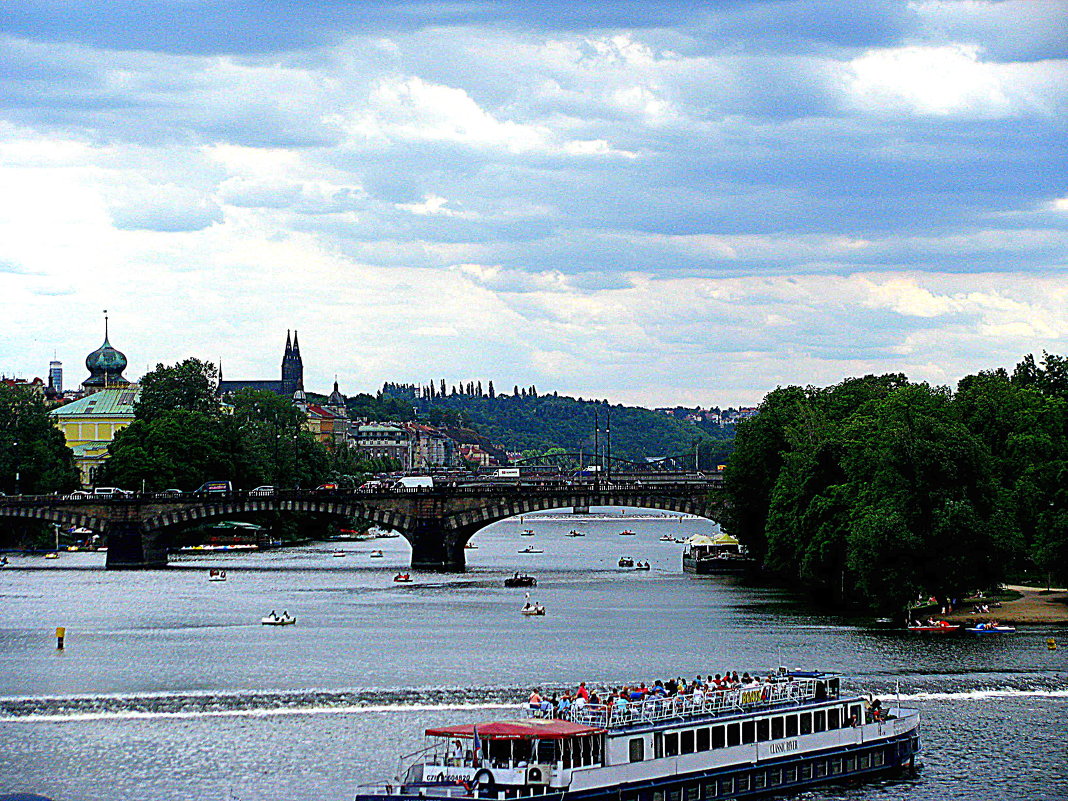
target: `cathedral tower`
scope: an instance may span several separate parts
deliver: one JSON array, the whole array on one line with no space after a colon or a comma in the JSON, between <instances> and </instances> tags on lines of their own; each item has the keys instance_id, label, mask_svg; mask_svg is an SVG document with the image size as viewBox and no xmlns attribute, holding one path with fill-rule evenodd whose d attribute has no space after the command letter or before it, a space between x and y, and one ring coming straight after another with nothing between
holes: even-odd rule
<instances>
[{"instance_id":1,"label":"cathedral tower","mask_svg":"<svg viewBox=\"0 0 1068 801\"><path fill-rule=\"evenodd\" d=\"M286 347L281 366L281 395L290 397L298 388L303 386L303 368L296 329L292 333L292 340L287 329L287 336Z\"/></svg>"}]
</instances>

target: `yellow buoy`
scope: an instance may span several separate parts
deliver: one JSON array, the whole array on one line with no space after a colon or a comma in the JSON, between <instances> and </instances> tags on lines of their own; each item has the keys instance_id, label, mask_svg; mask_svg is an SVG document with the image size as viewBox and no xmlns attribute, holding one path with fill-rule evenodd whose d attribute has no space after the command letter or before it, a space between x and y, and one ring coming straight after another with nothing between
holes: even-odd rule
<instances>
[{"instance_id":1,"label":"yellow buoy","mask_svg":"<svg viewBox=\"0 0 1068 801\"><path fill-rule=\"evenodd\" d=\"M1046 643L1048 651L1053 651L1057 650L1058 646L1056 640L1052 637L1047 639Z\"/></svg>"},{"instance_id":2,"label":"yellow buoy","mask_svg":"<svg viewBox=\"0 0 1068 801\"><path fill-rule=\"evenodd\" d=\"M65 631L65 627L57 627L56 630L57 646L57 650L64 650Z\"/></svg>"}]
</instances>

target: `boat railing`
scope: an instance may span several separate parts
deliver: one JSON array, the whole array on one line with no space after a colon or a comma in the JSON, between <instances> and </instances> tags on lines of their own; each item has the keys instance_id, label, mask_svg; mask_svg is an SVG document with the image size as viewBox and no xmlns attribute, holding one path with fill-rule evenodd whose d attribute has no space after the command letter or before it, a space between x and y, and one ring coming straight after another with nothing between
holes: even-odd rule
<instances>
[{"instance_id":1,"label":"boat railing","mask_svg":"<svg viewBox=\"0 0 1068 801\"><path fill-rule=\"evenodd\" d=\"M587 704L578 708L573 707L564 717L574 722L609 729L664 721L717 715L785 705L797 705L803 702L829 696L827 682L823 680L803 678L727 690L716 690L703 694L687 694L649 698L624 704ZM535 716L550 714L532 710Z\"/></svg>"}]
</instances>

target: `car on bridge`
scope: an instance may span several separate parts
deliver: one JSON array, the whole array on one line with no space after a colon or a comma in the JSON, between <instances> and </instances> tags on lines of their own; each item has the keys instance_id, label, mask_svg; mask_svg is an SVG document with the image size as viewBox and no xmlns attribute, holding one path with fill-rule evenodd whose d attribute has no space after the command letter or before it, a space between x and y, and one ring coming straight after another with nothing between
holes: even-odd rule
<instances>
[{"instance_id":1,"label":"car on bridge","mask_svg":"<svg viewBox=\"0 0 1068 801\"><path fill-rule=\"evenodd\" d=\"M248 495L262 496L273 495L275 491L275 487L272 485L261 485L250 491Z\"/></svg>"},{"instance_id":2,"label":"car on bridge","mask_svg":"<svg viewBox=\"0 0 1068 801\"><path fill-rule=\"evenodd\" d=\"M129 497L135 494L131 491L115 487L98 487L93 490L93 496L98 497Z\"/></svg>"}]
</instances>

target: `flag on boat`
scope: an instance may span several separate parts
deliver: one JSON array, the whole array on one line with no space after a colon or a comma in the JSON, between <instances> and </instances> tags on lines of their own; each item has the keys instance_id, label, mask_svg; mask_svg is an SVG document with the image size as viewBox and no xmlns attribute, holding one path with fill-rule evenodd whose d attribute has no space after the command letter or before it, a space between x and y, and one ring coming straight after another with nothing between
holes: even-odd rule
<instances>
[{"instance_id":1,"label":"flag on boat","mask_svg":"<svg viewBox=\"0 0 1068 801\"><path fill-rule=\"evenodd\" d=\"M477 726L473 726L473 733L472 758L472 765L476 768L480 767L481 749L481 743L478 733Z\"/></svg>"}]
</instances>

